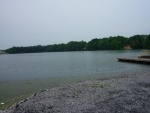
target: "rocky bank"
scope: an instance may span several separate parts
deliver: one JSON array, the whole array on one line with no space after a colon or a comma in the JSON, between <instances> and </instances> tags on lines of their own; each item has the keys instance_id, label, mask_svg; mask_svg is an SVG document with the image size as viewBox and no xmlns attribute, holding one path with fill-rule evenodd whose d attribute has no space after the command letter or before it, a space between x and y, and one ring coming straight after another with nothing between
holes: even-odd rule
<instances>
[{"instance_id":1,"label":"rocky bank","mask_svg":"<svg viewBox=\"0 0 150 113\"><path fill-rule=\"evenodd\" d=\"M77 84L58 87L51 89L44 90L22 101L2 112L3 113L150 113L150 74L148 73L144 73L141 75L137 74L130 76L119 77L108 79L102 79L77 83Z\"/></svg>"}]
</instances>

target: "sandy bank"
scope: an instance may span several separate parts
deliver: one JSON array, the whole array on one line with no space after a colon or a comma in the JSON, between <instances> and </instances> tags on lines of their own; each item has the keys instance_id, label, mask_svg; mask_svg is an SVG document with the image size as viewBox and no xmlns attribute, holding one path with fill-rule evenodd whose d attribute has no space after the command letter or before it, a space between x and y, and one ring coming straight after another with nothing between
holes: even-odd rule
<instances>
[{"instance_id":1,"label":"sandy bank","mask_svg":"<svg viewBox=\"0 0 150 113\"><path fill-rule=\"evenodd\" d=\"M149 73L145 73L141 75L136 75L132 76L115 78L109 79L90 81L82 82L77 83L77 84L59 87L47 90L44 90L39 93L35 94L19 103L2 112L3 113L150 113L150 75Z\"/></svg>"}]
</instances>

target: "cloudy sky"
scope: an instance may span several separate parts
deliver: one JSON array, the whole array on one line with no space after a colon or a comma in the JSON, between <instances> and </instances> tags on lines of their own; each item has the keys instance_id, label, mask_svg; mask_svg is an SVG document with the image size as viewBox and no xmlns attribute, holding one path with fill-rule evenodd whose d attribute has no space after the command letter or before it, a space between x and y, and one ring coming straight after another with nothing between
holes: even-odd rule
<instances>
[{"instance_id":1,"label":"cloudy sky","mask_svg":"<svg viewBox=\"0 0 150 113\"><path fill-rule=\"evenodd\" d=\"M128 37L133 35L140 34L150 34L150 0L0 0L0 50L9 48L13 46L26 46L39 45L39 44L43 45L63 43L66 43L70 41L79 41L83 40L85 41L89 41L94 38L100 38L120 35Z\"/></svg>"}]
</instances>

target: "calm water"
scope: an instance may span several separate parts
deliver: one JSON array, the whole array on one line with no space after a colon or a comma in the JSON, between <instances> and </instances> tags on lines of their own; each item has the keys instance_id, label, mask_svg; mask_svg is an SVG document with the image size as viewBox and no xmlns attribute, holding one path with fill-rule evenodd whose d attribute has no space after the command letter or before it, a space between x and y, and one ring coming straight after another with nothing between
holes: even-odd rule
<instances>
[{"instance_id":1,"label":"calm water","mask_svg":"<svg viewBox=\"0 0 150 113\"><path fill-rule=\"evenodd\" d=\"M143 65L127 63L122 63L117 61L117 57L136 57L141 54L144 54L148 51L144 50L121 50L117 51L95 51L75 52L64 52L44 53L20 54L10 54L0 55L0 81L17 80L34 79L41 78L62 77L83 76L97 76L101 77L114 76L129 73L135 73L138 71L149 70L149 65Z\"/></svg>"},{"instance_id":2,"label":"calm water","mask_svg":"<svg viewBox=\"0 0 150 113\"><path fill-rule=\"evenodd\" d=\"M18 102L23 99L43 89L50 89L54 87L70 84L73 84L79 81L84 81L90 79L98 79L104 77L112 77L117 76L128 75L137 74L150 73L150 66L148 65L137 64L127 63L118 62L116 57L136 57L141 54L145 54L149 51L144 50L140 50L132 51L126 50L122 51L96 51L74 52L67 52L45 53L23 54L10 54L0 55L0 102L5 102L5 108L12 104L13 98L17 99L13 102ZM0 105L0 109L4 109L2 105Z\"/></svg>"}]
</instances>

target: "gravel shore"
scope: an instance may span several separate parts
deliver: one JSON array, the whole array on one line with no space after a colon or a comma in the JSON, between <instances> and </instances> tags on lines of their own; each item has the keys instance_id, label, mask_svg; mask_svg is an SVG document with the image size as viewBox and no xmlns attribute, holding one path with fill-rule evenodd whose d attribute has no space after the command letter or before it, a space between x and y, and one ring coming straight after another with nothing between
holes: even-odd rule
<instances>
[{"instance_id":1,"label":"gravel shore","mask_svg":"<svg viewBox=\"0 0 150 113\"><path fill-rule=\"evenodd\" d=\"M142 75L136 74L131 76L127 76L119 77L108 79L102 79L90 81L82 82L78 82L77 84L58 87L51 89L44 90L38 93L31 96L2 112L3 113L150 113L150 74L148 73L143 73Z\"/></svg>"}]
</instances>

